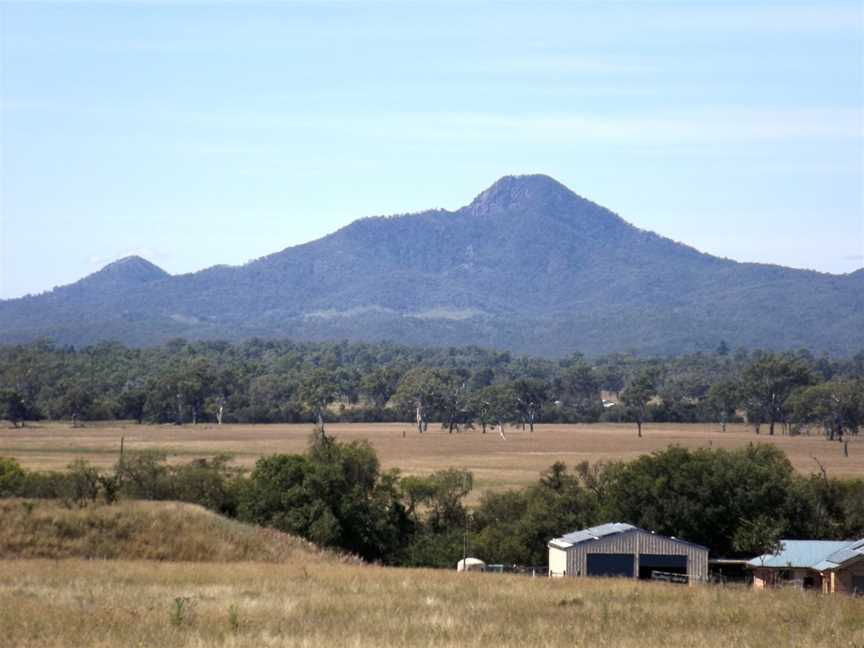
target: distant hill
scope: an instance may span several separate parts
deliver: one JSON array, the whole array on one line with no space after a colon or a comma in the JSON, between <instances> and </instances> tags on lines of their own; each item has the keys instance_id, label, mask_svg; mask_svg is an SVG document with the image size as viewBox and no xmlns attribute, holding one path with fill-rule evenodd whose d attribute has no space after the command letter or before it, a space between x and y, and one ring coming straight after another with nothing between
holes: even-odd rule
<instances>
[{"instance_id":1,"label":"distant hill","mask_svg":"<svg viewBox=\"0 0 864 648\"><path fill-rule=\"evenodd\" d=\"M864 272L836 275L721 259L635 227L608 210L581 197L546 175L504 177L456 212L437 210L411 215L363 218L319 240L289 248L238 267L222 266L173 277L138 256L123 259L78 282L44 294L0 302L0 343L21 342L43 337L77 345L111 339L138 345L158 344L172 337L235 340L252 337L291 337L300 340L345 339L431 345L472 344L554 357L578 351L591 354L630 350L657 355L715 349L723 339L732 347L799 348L843 354L864 349Z\"/></svg>"}]
</instances>

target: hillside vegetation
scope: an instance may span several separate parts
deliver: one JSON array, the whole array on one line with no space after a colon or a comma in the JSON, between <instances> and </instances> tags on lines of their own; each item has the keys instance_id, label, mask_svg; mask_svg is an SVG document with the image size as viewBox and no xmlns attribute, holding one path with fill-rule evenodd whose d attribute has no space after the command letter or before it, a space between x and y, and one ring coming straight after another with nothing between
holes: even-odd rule
<instances>
[{"instance_id":1,"label":"hillside vegetation","mask_svg":"<svg viewBox=\"0 0 864 648\"><path fill-rule=\"evenodd\" d=\"M206 562L250 561L280 563L295 561L327 562L337 560L336 554L328 553L301 539L273 530L243 524L217 515L197 505L173 502L123 502L110 506L94 504L83 508L61 506L56 500L34 500L12 499L0 501L0 558L5 559L107 559Z\"/></svg>"},{"instance_id":2,"label":"hillside vegetation","mask_svg":"<svg viewBox=\"0 0 864 648\"><path fill-rule=\"evenodd\" d=\"M240 340L255 337L289 337L299 340L386 340L431 346L472 344L558 358L577 351L593 354L633 350L652 353L677 353L710 350L724 340L733 346L778 350L805 347L844 355L864 348L864 271L840 276L718 258L630 225L614 213L579 196L546 175L503 177L468 205L456 211L435 210L411 215L362 219L322 239L287 249L238 267L217 266L191 274L172 276L137 256L121 260L80 281L44 294L0 302L0 342L24 342L46 337L77 345L113 339L136 345L153 345L171 338Z\"/></svg>"}]
</instances>

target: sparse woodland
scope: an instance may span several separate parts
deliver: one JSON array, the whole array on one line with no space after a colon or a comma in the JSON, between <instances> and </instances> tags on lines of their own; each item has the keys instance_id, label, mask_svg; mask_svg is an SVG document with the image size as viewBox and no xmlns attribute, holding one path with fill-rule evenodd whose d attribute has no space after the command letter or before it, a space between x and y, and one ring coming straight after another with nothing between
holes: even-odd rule
<instances>
[{"instance_id":1,"label":"sparse woodland","mask_svg":"<svg viewBox=\"0 0 864 648\"><path fill-rule=\"evenodd\" d=\"M68 419L74 426L90 420L120 419L154 423L237 422L357 422L414 421L420 433L433 421L452 432L470 429L485 433L492 427L550 422L633 421L639 429L643 422L726 422L747 420L757 433L819 432L836 441L857 433L864 420L864 351L852 357L815 356L806 351L791 353L731 351L722 343L715 353L656 359L620 354L589 359L577 354L559 361L517 356L473 347L426 349L389 344L323 343L253 340L237 344L175 340L161 347L142 349L107 343L78 349L45 343L0 347L0 414L15 424L41 419ZM611 400L604 403L601 397L605 391Z\"/></svg>"}]
</instances>

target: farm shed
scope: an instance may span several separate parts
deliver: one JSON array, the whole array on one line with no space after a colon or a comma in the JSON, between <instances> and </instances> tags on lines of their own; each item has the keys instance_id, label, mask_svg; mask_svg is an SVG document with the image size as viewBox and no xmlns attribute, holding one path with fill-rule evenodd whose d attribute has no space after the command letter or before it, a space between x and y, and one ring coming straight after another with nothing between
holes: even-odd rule
<instances>
[{"instance_id":1,"label":"farm shed","mask_svg":"<svg viewBox=\"0 0 864 648\"><path fill-rule=\"evenodd\" d=\"M624 523L610 523L567 534L548 543L550 576L614 576L645 579L661 577L690 582L706 580L708 575L708 548L671 537L667 537Z\"/></svg>"},{"instance_id":2,"label":"farm shed","mask_svg":"<svg viewBox=\"0 0 864 648\"><path fill-rule=\"evenodd\" d=\"M864 596L864 539L850 541L781 540L781 549L778 553L762 555L749 561L748 565L754 572L753 585L758 589L774 586L789 585L806 589L818 589L825 593L835 593L840 592Z\"/></svg>"}]
</instances>

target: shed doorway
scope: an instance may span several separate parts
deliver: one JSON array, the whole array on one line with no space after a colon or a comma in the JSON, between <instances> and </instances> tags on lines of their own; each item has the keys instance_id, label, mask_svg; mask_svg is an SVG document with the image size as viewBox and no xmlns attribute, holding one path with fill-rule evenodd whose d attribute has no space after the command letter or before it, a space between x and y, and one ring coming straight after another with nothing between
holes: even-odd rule
<instances>
[{"instance_id":1,"label":"shed doorway","mask_svg":"<svg viewBox=\"0 0 864 648\"><path fill-rule=\"evenodd\" d=\"M587 561L586 568L588 576L617 577L627 577L632 578L634 573L634 554L588 554L586 557Z\"/></svg>"},{"instance_id":2,"label":"shed doorway","mask_svg":"<svg viewBox=\"0 0 864 648\"><path fill-rule=\"evenodd\" d=\"M666 574L673 574L686 576L688 572L688 564L686 555L674 555L640 554L639 572L638 577L643 580L651 580L654 572Z\"/></svg>"}]
</instances>

